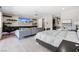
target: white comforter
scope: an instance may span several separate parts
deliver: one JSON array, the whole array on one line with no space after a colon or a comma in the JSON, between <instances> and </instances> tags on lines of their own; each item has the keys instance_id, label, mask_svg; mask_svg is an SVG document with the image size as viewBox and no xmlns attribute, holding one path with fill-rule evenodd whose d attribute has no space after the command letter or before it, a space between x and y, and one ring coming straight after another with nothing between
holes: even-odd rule
<instances>
[{"instance_id":1,"label":"white comforter","mask_svg":"<svg viewBox=\"0 0 79 59\"><path fill-rule=\"evenodd\" d=\"M58 47L62 41L63 40L71 41L74 42L79 43L79 42L76 32L72 31L67 31L55 30L48 30L50 31L45 31L37 33L38 34L34 37L37 39L39 39L43 41L56 47Z\"/></svg>"}]
</instances>

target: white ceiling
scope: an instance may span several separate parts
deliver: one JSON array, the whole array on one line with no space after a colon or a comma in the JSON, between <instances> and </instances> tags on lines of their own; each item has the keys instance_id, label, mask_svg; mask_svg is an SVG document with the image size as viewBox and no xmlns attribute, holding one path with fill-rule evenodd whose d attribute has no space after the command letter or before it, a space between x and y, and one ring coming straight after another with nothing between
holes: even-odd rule
<instances>
[{"instance_id":1,"label":"white ceiling","mask_svg":"<svg viewBox=\"0 0 79 59\"><path fill-rule=\"evenodd\" d=\"M2 6L2 11L4 14L13 15L26 17L40 17L48 15L60 15L61 13L62 11L63 13L63 10L71 9L75 7L60 6ZM36 16L36 15L37 15L38 16Z\"/></svg>"}]
</instances>

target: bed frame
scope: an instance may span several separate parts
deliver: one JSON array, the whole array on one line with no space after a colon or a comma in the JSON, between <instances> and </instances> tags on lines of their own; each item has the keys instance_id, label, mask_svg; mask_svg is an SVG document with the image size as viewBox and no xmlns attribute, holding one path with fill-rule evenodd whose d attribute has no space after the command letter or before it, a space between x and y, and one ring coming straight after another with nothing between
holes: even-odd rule
<instances>
[{"instance_id":1,"label":"bed frame","mask_svg":"<svg viewBox=\"0 0 79 59\"><path fill-rule=\"evenodd\" d=\"M70 42L70 41L63 40L61 44L60 44L58 48L51 45L42 41L38 39L35 40L41 45L47 48L51 51L53 52L79 52L79 43ZM63 47L64 47L64 51L63 51ZM75 45L77 44L78 46Z\"/></svg>"},{"instance_id":2,"label":"bed frame","mask_svg":"<svg viewBox=\"0 0 79 59\"><path fill-rule=\"evenodd\" d=\"M55 47L49 44L38 39L35 40L41 45L53 52L56 52L57 48L58 47Z\"/></svg>"}]
</instances>

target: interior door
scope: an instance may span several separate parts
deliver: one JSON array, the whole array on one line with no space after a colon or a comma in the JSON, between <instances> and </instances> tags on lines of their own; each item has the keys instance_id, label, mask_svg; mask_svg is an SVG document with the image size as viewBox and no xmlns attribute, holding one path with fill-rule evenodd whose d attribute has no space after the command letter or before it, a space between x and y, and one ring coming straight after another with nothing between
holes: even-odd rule
<instances>
[{"instance_id":1,"label":"interior door","mask_svg":"<svg viewBox=\"0 0 79 59\"><path fill-rule=\"evenodd\" d=\"M44 31L45 26L45 22L44 24L45 19L43 17L42 22L42 27Z\"/></svg>"},{"instance_id":2,"label":"interior door","mask_svg":"<svg viewBox=\"0 0 79 59\"><path fill-rule=\"evenodd\" d=\"M55 22L56 22L54 18L53 20L53 30L56 30Z\"/></svg>"}]
</instances>

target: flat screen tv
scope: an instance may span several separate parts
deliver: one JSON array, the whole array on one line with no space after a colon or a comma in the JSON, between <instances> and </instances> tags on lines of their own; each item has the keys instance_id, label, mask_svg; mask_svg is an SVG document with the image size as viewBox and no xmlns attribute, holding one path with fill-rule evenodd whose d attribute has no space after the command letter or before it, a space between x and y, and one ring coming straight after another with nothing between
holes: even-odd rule
<instances>
[{"instance_id":1,"label":"flat screen tv","mask_svg":"<svg viewBox=\"0 0 79 59\"><path fill-rule=\"evenodd\" d=\"M30 21L30 18L21 18L21 17L17 20L22 22L26 22Z\"/></svg>"}]
</instances>

